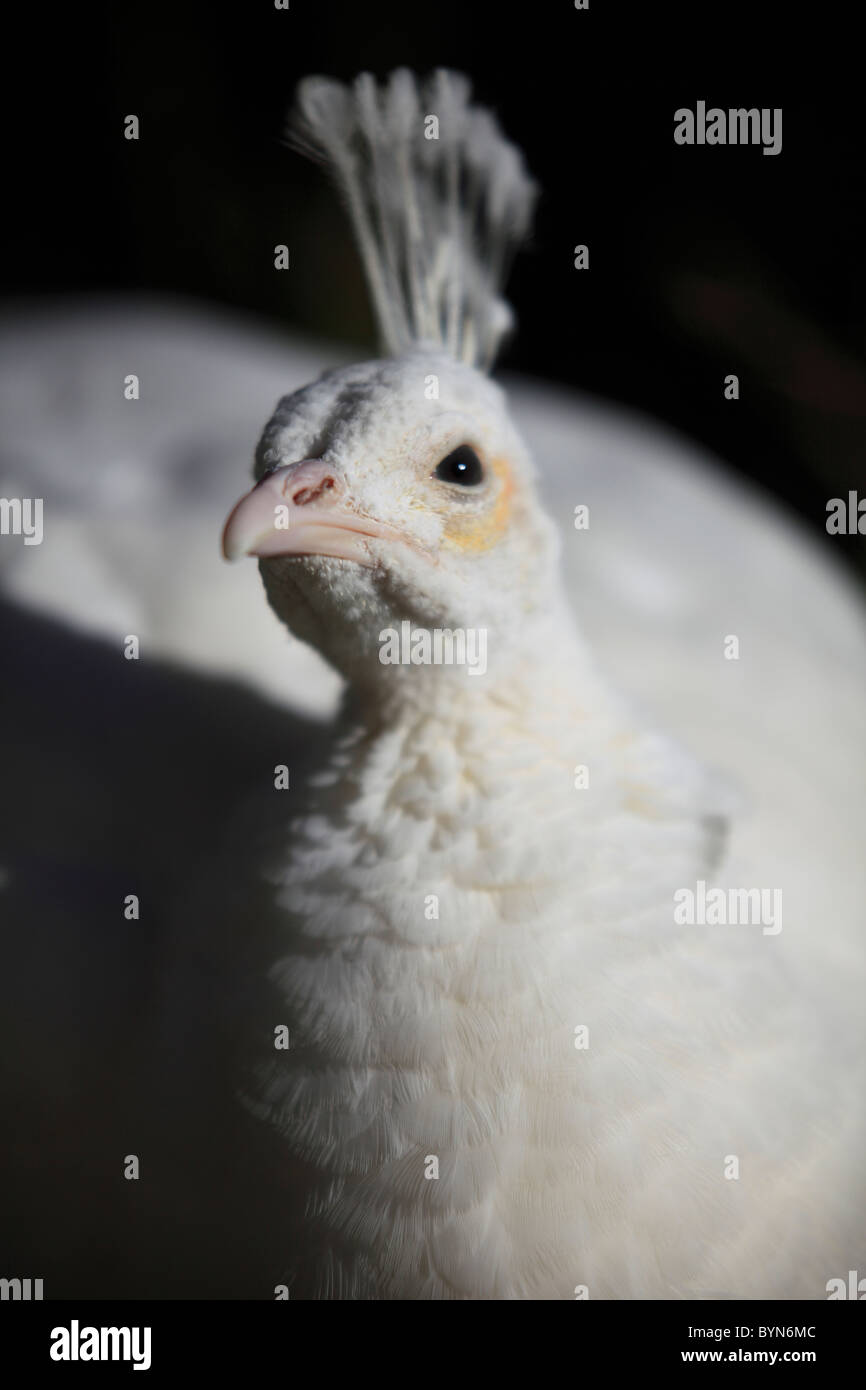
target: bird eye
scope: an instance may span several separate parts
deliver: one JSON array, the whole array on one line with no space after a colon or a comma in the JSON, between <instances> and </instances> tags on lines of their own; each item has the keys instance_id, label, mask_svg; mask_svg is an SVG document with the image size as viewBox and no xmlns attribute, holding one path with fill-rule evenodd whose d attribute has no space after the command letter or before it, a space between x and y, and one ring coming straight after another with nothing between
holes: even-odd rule
<instances>
[{"instance_id":1,"label":"bird eye","mask_svg":"<svg viewBox=\"0 0 866 1390\"><path fill-rule=\"evenodd\" d=\"M461 445L443 458L436 468L433 476L442 481L468 487L476 486L483 481L484 471L480 460L474 449L468 445Z\"/></svg>"}]
</instances>

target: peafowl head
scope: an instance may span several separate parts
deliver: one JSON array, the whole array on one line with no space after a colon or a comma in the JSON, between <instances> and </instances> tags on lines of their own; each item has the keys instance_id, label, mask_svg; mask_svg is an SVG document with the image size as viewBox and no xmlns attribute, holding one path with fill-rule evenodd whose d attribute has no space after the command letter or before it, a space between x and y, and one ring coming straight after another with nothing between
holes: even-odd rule
<instances>
[{"instance_id":1,"label":"peafowl head","mask_svg":"<svg viewBox=\"0 0 866 1390\"><path fill-rule=\"evenodd\" d=\"M498 292L511 254L527 229L535 193L518 152L504 139L490 113L470 106L468 82L457 74L438 72L423 87L406 71L397 71L380 90L366 73L350 88L320 77L304 81L289 131L292 142L325 161L349 207L387 357L329 373L281 401L264 430L255 456L256 485L231 511L223 537L226 557L257 556L271 607L296 635L315 646L351 680L367 685L382 677L382 635L410 623L413 630L486 632L493 670L506 670L534 616L550 617L558 598L555 531L536 498L533 464L508 412L503 392L486 375L511 320ZM409 678L417 668L410 662L400 673Z\"/></svg>"}]
</instances>

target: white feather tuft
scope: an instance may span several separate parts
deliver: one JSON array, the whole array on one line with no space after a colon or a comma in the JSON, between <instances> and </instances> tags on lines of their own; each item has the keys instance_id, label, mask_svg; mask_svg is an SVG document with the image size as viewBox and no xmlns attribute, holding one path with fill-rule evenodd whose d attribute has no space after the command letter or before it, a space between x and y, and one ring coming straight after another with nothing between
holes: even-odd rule
<instances>
[{"instance_id":1,"label":"white feather tuft","mask_svg":"<svg viewBox=\"0 0 866 1390\"><path fill-rule=\"evenodd\" d=\"M361 74L351 87L320 76L303 80L286 138L297 148L328 165L347 203L367 276L383 343L395 355L417 344L430 344L471 365L489 368L512 321L511 310L499 294L513 252L528 230L536 192L519 151L506 140L490 112L470 105L471 87L465 76L440 69L424 84L403 68L379 88L370 74ZM429 116L438 119L438 138L430 138Z\"/></svg>"}]
</instances>

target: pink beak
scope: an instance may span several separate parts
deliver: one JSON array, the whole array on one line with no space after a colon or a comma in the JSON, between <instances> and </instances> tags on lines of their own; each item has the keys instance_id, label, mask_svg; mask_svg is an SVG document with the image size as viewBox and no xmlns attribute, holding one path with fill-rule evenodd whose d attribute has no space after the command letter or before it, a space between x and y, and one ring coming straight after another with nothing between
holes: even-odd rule
<instances>
[{"instance_id":1,"label":"pink beak","mask_svg":"<svg viewBox=\"0 0 866 1390\"><path fill-rule=\"evenodd\" d=\"M367 545L369 538L402 539L393 529L342 507L343 488L333 469L321 460L308 459L278 467L259 481L233 508L224 527L222 543L224 556L232 561L246 555L261 556L318 555L346 559L371 567L375 564Z\"/></svg>"}]
</instances>

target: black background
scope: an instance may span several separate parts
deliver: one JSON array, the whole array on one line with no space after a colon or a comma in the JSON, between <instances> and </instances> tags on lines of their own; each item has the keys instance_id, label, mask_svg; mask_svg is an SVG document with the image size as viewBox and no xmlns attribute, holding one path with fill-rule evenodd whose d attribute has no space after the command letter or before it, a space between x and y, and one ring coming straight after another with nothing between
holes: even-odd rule
<instances>
[{"instance_id":1,"label":"black background","mask_svg":"<svg viewBox=\"0 0 866 1390\"><path fill-rule=\"evenodd\" d=\"M534 236L509 283L521 329L504 354L505 363L645 410L705 443L800 514L821 543L860 566L864 552L855 537L826 537L826 500L864 485L863 446L866 433L863 140L858 88L838 71L854 34L833 30L831 67L816 52L830 25L827 7L798 14L780 6L624 6L593 0L585 13L563 0L528 5L291 1L290 11L276 11L271 0L223 4L152 0L148 3L41 8L7 34L7 75L18 79L7 125L6 187L14 193L4 227L3 291L6 295L117 291L173 293L228 305L280 325L373 347L372 328L360 271L340 210L319 171L281 145L282 122L298 77L317 71L348 78L366 67L381 76L402 63L422 73L444 64L471 74L478 99L495 107L508 134L523 147L542 191ZM702 100L709 105L783 107L783 152L765 157L759 147L678 147L673 140L673 112ZM291 247L292 271L274 272L273 246L285 242ZM132 112L142 121L139 142L123 139L123 117ZM731 371L740 377L740 401L725 401L722 382ZM572 247L590 246L590 272L574 271Z\"/></svg>"}]
</instances>

